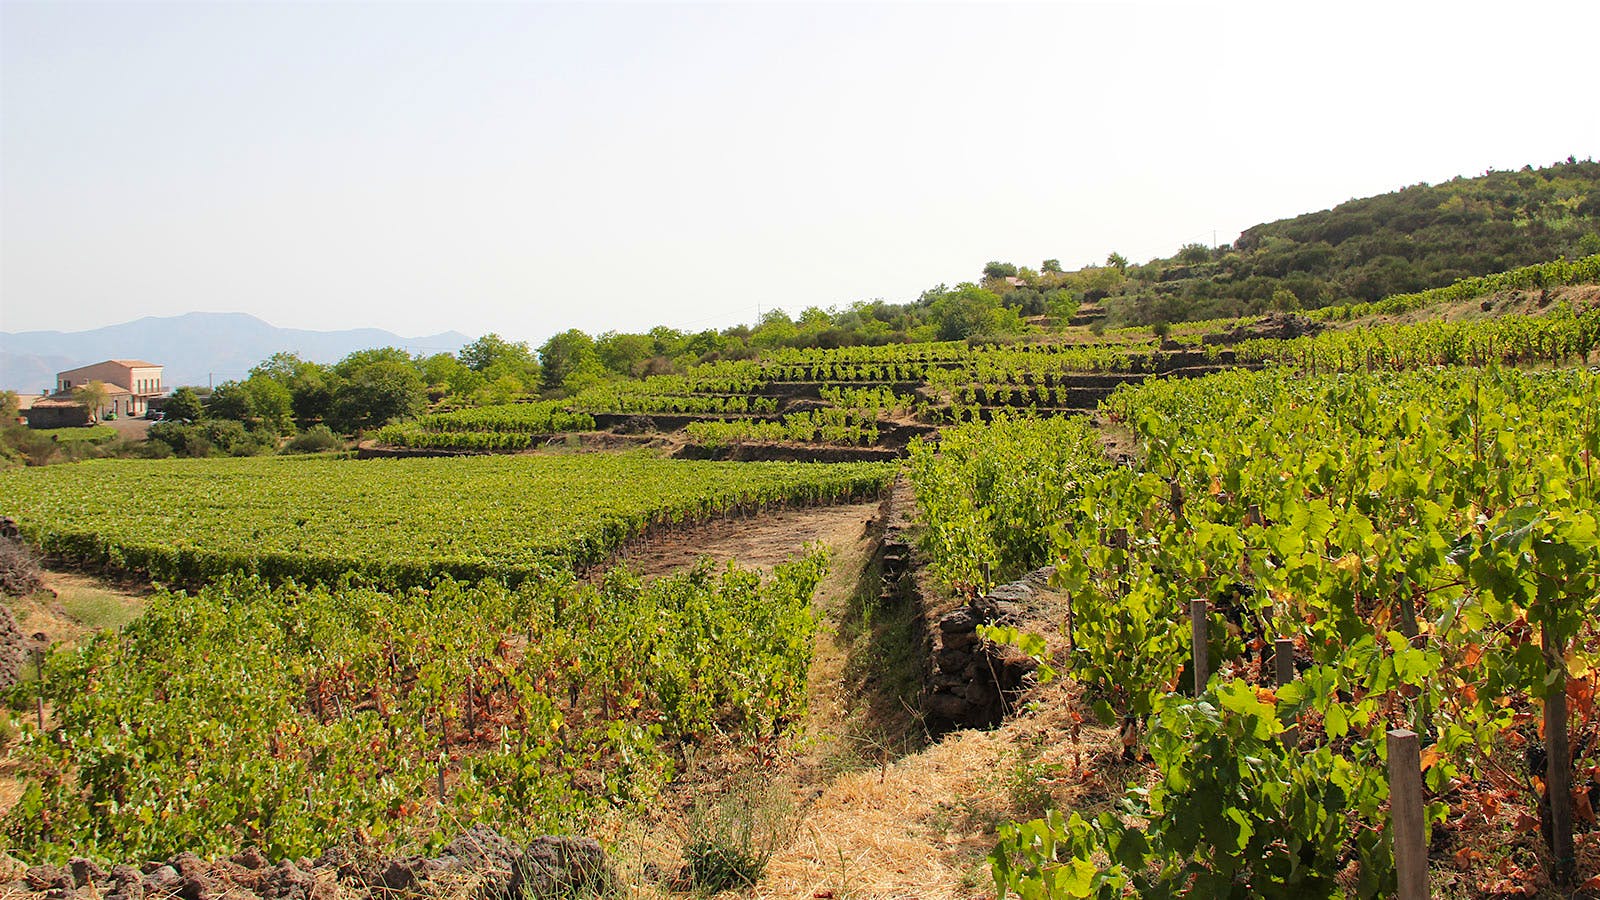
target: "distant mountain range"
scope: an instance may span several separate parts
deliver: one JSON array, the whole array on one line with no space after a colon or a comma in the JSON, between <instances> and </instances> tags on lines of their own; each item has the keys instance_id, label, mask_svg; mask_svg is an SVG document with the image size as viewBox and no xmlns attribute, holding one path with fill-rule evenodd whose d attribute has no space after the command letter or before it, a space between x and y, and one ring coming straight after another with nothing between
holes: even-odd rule
<instances>
[{"instance_id":1,"label":"distant mountain range","mask_svg":"<svg viewBox=\"0 0 1600 900\"><path fill-rule=\"evenodd\" d=\"M10 333L0 332L0 389L32 394L54 386L56 372L108 359L139 359L165 366L163 381L169 385L205 385L244 377L248 370L272 354L291 350L310 362L333 363L354 351L387 346L401 347L415 353L454 352L473 339L455 331L420 337L402 337L380 329L325 331L279 328L246 313L196 313L170 317L147 317L132 322L80 332L41 331Z\"/></svg>"}]
</instances>

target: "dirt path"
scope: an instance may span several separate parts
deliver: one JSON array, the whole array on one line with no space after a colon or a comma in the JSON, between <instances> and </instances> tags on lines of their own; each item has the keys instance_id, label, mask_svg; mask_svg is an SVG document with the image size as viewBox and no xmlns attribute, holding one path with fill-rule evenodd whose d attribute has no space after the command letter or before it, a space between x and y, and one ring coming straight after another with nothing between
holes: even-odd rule
<instances>
[{"instance_id":1,"label":"dirt path","mask_svg":"<svg viewBox=\"0 0 1600 900\"><path fill-rule=\"evenodd\" d=\"M999 823L1034 817L1053 801L1092 806L1108 797L1105 760L1115 733L1097 728L1073 728L1069 686L1057 685L1040 693L1041 708L992 732L964 731L929 745L916 715L920 677L918 655L926 652L914 624L921 607L884 605L875 556L883 525L879 503L782 512L688 529L633 548L621 557L643 575L661 575L693 565L699 556L768 568L798 552L808 542L821 542L831 550L830 570L814 596L819 625L808 683L808 712L801 735L781 758L755 764L727 757L701 761L671 788L658 816L612 836L618 848L648 846L659 870L671 871L684 828L681 809L696 799L718 797L755 777L786 798L799 817L793 833L778 849L752 895L759 898L856 898L860 900L967 900L992 894L986 859ZM640 897L668 896L644 877Z\"/></svg>"},{"instance_id":2,"label":"dirt path","mask_svg":"<svg viewBox=\"0 0 1600 900\"><path fill-rule=\"evenodd\" d=\"M878 512L878 501L865 503L770 512L748 518L719 521L675 531L630 546L617 557L641 576L658 576L692 567L700 557L710 557L719 568L734 560L742 567L769 568L803 552L806 544L816 542L835 549L852 547L866 538L869 524Z\"/></svg>"}]
</instances>

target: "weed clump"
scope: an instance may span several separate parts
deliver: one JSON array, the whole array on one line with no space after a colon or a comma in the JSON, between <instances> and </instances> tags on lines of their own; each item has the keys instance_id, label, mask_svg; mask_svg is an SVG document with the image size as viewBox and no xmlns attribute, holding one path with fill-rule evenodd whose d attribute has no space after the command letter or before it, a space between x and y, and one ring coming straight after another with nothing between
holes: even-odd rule
<instances>
[{"instance_id":1,"label":"weed clump","mask_svg":"<svg viewBox=\"0 0 1600 900\"><path fill-rule=\"evenodd\" d=\"M762 876L773 854L790 840L798 827L799 817L791 799L772 787L752 780L738 784L716 801L698 800L690 815L687 838L682 851L684 864L679 879L693 889L709 893L753 887Z\"/></svg>"}]
</instances>

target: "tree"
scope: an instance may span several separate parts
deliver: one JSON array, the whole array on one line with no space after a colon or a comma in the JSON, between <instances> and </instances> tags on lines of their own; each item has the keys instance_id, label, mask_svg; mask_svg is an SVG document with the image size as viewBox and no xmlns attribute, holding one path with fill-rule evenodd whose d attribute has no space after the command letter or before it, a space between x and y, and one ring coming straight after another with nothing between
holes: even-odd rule
<instances>
[{"instance_id":1,"label":"tree","mask_svg":"<svg viewBox=\"0 0 1600 900\"><path fill-rule=\"evenodd\" d=\"M184 386L176 389L166 401L163 407L163 415L170 420L197 420L202 416L203 410L202 402L192 387Z\"/></svg>"},{"instance_id":2,"label":"tree","mask_svg":"<svg viewBox=\"0 0 1600 900\"><path fill-rule=\"evenodd\" d=\"M305 360L291 352L280 352L269 357L250 370L246 383L257 385L254 391L254 399L262 408L253 413L277 420L281 396L262 385L265 379L275 383L287 390L289 413L304 424L324 417L331 397L332 374L327 366ZM288 430L286 421L276 427L280 433Z\"/></svg>"},{"instance_id":3,"label":"tree","mask_svg":"<svg viewBox=\"0 0 1600 900\"><path fill-rule=\"evenodd\" d=\"M586 389L605 382L616 379L616 375L605 367L597 357L591 356L585 360L575 369L567 374L560 385L568 396L576 395Z\"/></svg>"},{"instance_id":4,"label":"tree","mask_svg":"<svg viewBox=\"0 0 1600 900\"><path fill-rule=\"evenodd\" d=\"M527 391L537 390L540 380L540 365L535 353L528 343L507 341L495 333L490 333L463 347L458 355L463 365L471 370L484 375L488 381L507 376L515 377Z\"/></svg>"},{"instance_id":5,"label":"tree","mask_svg":"<svg viewBox=\"0 0 1600 900\"><path fill-rule=\"evenodd\" d=\"M553 386L562 385L567 377L595 356L594 339L579 329L570 329L552 337L538 349L545 383Z\"/></svg>"},{"instance_id":6,"label":"tree","mask_svg":"<svg viewBox=\"0 0 1600 900\"><path fill-rule=\"evenodd\" d=\"M750 345L762 349L771 349L786 344L798 334L798 330L787 313L781 309L774 308L762 315L760 324L750 337L749 341Z\"/></svg>"},{"instance_id":7,"label":"tree","mask_svg":"<svg viewBox=\"0 0 1600 900\"><path fill-rule=\"evenodd\" d=\"M391 358L371 362L355 370L338 385L333 395L328 418L331 426L347 433L379 426L391 421L420 414L426 406L426 386L416 368L408 362L400 362Z\"/></svg>"},{"instance_id":8,"label":"tree","mask_svg":"<svg viewBox=\"0 0 1600 900\"><path fill-rule=\"evenodd\" d=\"M1041 271L1048 273L1060 273L1063 271L1060 263L1058 259L1045 259L1041 265Z\"/></svg>"},{"instance_id":9,"label":"tree","mask_svg":"<svg viewBox=\"0 0 1600 900\"><path fill-rule=\"evenodd\" d=\"M236 421L249 425L257 425L274 435L285 434L293 430L292 417L292 396L289 389L276 379L260 371L252 370L256 373L243 381L229 381L218 385L204 405L206 412L211 418Z\"/></svg>"},{"instance_id":10,"label":"tree","mask_svg":"<svg viewBox=\"0 0 1600 900\"><path fill-rule=\"evenodd\" d=\"M235 381L226 381L217 385L204 404L205 414L212 418L231 420L242 422L248 421L253 415L250 399L241 382Z\"/></svg>"},{"instance_id":11,"label":"tree","mask_svg":"<svg viewBox=\"0 0 1600 900\"><path fill-rule=\"evenodd\" d=\"M315 422L326 417L331 406L333 394L340 380L329 368L314 364L301 373L290 386L292 409L297 420L303 423Z\"/></svg>"},{"instance_id":12,"label":"tree","mask_svg":"<svg viewBox=\"0 0 1600 900\"><path fill-rule=\"evenodd\" d=\"M491 381L487 381L473 392L471 399L476 403L482 405L500 405L515 402L518 397L524 393L524 388L521 382L513 376L507 375Z\"/></svg>"},{"instance_id":13,"label":"tree","mask_svg":"<svg viewBox=\"0 0 1600 900\"><path fill-rule=\"evenodd\" d=\"M679 356L688 337L681 331L665 326L656 326L649 331L648 335L652 342L652 352L654 356L671 358Z\"/></svg>"},{"instance_id":14,"label":"tree","mask_svg":"<svg viewBox=\"0 0 1600 900\"><path fill-rule=\"evenodd\" d=\"M612 332L603 333L595 344L600 361L611 371L626 376L635 376L646 361L656 354L654 340L648 335Z\"/></svg>"},{"instance_id":15,"label":"tree","mask_svg":"<svg viewBox=\"0 0 1600 900\"><path fill-rule=\"evenodd\" d=\"M938 340L962 340L975 335L988 334L1019 333L1024 327L1015 311L1003 308L1001 298L989 290L969 283L957 286L955 290L945 291L934 298L929 308L930 315L938 327Z\"/></svg>"},{"instance_id":16,"label":"tree","mask_svg":"<svg viewBox=\"0 0 1600 900\"><path fill-rule=\"evenodd\" d=\"M109 396L109 392L105 384L98 380L92 380L74 389L73 396L75 402L87 410L91 422L98 422L101 411L105 406Z\"/></svg>"},{"instance_id":17,"label":"tree","mask_svg":"<svg viewBox=\"0 0 1600 900\"><path fill-rule=\"evenodd\" d=\"M0 426L15 425L20 414L20 397L14 390L0 391Z\"/></svg>"},{"instance_id":18,"label":"tree","mask_svg":"<svg viewBox=\"0 0 1600 900\"><path fill-rule=\"evenodd\" d=\"M470 397L483 388L487 381L484 375L463 364L454 354L441 352L421 360L418 365L429 392L430 398L436 399L448 395ZM522 390L519 382L518 391Z\"/></svg>"},{"instance_id":19,"label":"tree","mask_svg":"<svg viewBox=\"0 0 1600 900\"><path fill-rule=\"evenodd\" d=\"M984 266L982 274L986 278L1000 278L1017 276L1017 267L1013 264L996 261L991 261Z\"/></svg>"},{"instance_id":20,"label":"tree","mask_svg":"<svg viewBox=\"0 0 1600 900\"><path fill-rule=\"evenodd\" d=\"M1181 247L1176 257L1180 263L1191 265L1201 264L1210 260L1211 250L1203 244L1197 243L1189 243Z\"/></svg>"},{"instance_id":21,"label":"tree","mask_svg":"<svg viewBox=\"0 0 1600 900\"><path fill-rule=\"evenodd\" d=\"M333 366L333 372L342 377L348 377L357 370L378 362L392 362L410 366L415 362L410 354L401 349L393 347L384 347L356 351L349 354Z\"/></svg>"},{"instance_id":22,"label":"tree","mask_svg":"<svg viewBox=\"0 0 1600 900\"><path fill-rule=\"evenodd\" d=\"M1125 271L1129 264L1129 260L1121 254L1113 251L1107 256L1106 265L1121 271Z\"/></svg>"},{"instance_id":23,"label":"tree","mask_svg":"<svg viewBox=\"0 0 1600 900\"><path fill-rule=\"evenodd\" d=\"M257 374L244 381L243 388L248 399L253 420L277 436L293 432L292 411L292 395L288 387L273 378Z\"/></svg>"},{"instance_id":24,"label":"tree","mask_svg":"<svg viewBox=\"0 0 1600 900\"><path fill-rule=\"evenodd\" d=\"M313 363L307 362L293 352L283 351L271 355L251 369L247 377L263 376L271 378L292 389L292 382L310 368L319 368Z\"/></svg>"}]
</instances>

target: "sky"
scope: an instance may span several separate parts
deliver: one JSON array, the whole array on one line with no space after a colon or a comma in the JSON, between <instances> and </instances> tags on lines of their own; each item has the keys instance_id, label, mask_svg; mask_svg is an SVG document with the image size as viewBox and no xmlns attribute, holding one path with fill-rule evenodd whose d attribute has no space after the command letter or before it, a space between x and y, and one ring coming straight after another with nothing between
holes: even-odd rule
<instances>
[{"instance_id":1,"label":"sky","mask_svg":"<svg viewBox=\"0 0 1600 900\"><path fill-rule=\"evenodd\" d=\"M843 307L860 300L910 301L931 285L976 280L985 262L1098 264L1114 250L1135 261L1173 254L1183 243L1228 243L1245 227L1416 184L1600 154L1593 38L1600 30L1600 3L1127 2L998 4L377 2L0 2L0 331L75 330L192 311L248 312L284 328L380 327L410 337L452 330L540 343L558 331L727 328L775 308Z\"/></svg>"}]
</instances>

